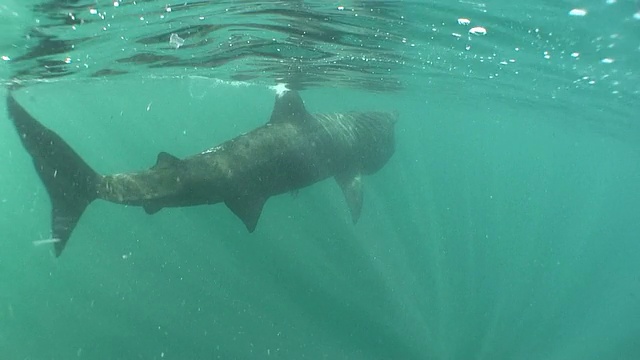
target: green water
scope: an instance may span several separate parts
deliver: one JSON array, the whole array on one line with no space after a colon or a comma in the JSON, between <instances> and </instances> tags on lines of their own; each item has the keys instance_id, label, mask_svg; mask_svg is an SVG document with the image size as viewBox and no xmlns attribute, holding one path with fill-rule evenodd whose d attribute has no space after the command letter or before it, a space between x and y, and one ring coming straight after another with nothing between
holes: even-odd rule
<instances>
[{"instance_id":1,"label":"green water","mask_svg":"<svg viewBox=\"0 0 640 360\"><path fill-rule=\"evenodd\" d=\"M639 125L640 21L633 17L638 6L632 2L552 2L520 8L497 1L485 4L408 3L395 10L409 18L407 28L390 27L418 45L402 54L408 61L389 70L401 88L391 91L368 91L349 83L308 85L301 93L310 112L358 110L397 110L396 151L389 163L375 175L364 178L365 197L361 220L353 226L342 192L331 179L292 194L269 198L255 232L249 235L241 222L223 205L166 209L150 217L140 209L96 201L87 209L60 259L54 257L48 245L35 246L32 241L49 238L50 205L48 197L3 108L0 122L0 359L605 359L640 360L640 129ZM133 69L121 77L63 77L42 81L25 75L26 85L14 93L18 101L43 123L60 134L101 174L149 168L161 150L184 158L263 124L269 118L274 98L270 80L258 79L241 83L200 77L202 69ZM0 55L27 48L21 32L35 25L25 12L8 16L9 2L0 14L12 21L11 38L1 41ZM449 33L462 15L484 17L488 35L470 38L471 50ZM0 63L3 83L10 85L18 69L37 66L12 60ZM591 10L582 20L566 13L581 6ZM494 63L515 56L517 43L523 53L506 66ZM433 26L448 34L429 41ZM474 48L495 56L491 59L474 57ZM545 30L542 39L533 35L537 24ZM553 57L543 57L546 44ZM580 50L579 62L569 54ZM381 76L370 74L371 83Z\"/></svg>"}]
</instances>

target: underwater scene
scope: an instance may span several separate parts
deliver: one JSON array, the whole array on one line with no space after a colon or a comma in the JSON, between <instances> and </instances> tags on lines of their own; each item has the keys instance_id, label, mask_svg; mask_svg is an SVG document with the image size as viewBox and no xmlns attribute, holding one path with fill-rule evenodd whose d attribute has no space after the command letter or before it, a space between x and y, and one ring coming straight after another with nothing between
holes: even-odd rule
<instances>
[{"instance_id":1,"label":"underwater scene","mask_svg":"<svg viewBox=\"0 0 640 360\"><path fill-rule=\"evenodd\" d=\"M452 1L330 0L202 0L171 3L151 0L1 0L0 11L0 359L241 359L640 360L640 2L633 0Z\"/></svg>"}]
</instances>

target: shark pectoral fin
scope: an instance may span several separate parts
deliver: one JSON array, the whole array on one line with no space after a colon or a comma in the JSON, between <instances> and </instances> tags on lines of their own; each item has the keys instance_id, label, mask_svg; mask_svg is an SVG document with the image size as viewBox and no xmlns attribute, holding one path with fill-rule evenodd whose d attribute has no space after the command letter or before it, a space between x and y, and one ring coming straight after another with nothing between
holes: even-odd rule
<instances>
[{"instance_id":1,"label":"shark pectoral fin","mask_svg":"<svg viewBox=\"0 0 640 360\"><path fill-rule=\"evenodd\" d=\"M362 207L363 199L361 176L358 174L354 175L350 174L351 175L342 174L344 175L337 175L335 178L338 184L342 190L351 213L353 223L355 224L358 220L360 216Z\"/></svg>"},{"instance_id":2,"label":"shark pectoral fin","mask_svg":"<svg viewBox=\"0 0 640 360\"><path fill-rule=\"evenodd\" d=\"M260 196L255 197L253 196L244 196L225 200L225 203L230 210L238 217L242 220L249 232L253 232L255 229L262 210L267 198Z\"/></svg>"},{"instance_id":3,"label":"shark pectoral fin","mask_svg":"<svg viewBox=\"0 0 640 360\"><path fill-rule=\"evenodd\" d=\"M171 167L177 165L180 161L180 159L166 152L160 152L157 157L157 159L156 164L151 168L154 169L158 169Z\"/></svg>"}]
</instances>

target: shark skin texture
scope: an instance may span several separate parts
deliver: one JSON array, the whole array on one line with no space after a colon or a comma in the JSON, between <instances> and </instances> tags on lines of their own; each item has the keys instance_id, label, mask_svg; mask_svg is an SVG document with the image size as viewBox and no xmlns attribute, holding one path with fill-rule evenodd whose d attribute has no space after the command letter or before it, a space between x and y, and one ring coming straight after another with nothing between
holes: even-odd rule
<instances>
[{"instance_id":1,"label":"shark skin texture","mask_svg":"<svg viewBox=\"0 0 640 360\"><path fill-rule=\"evenodd\" d=\"M57 134L40 123L19 104L10 92L7 98L8 113L26 150L31 156L36 170L49 195L51 202L51 240L57 257L61 255L83 212L92 201L100 199L119 204L142 207L148 214L154 214L164 208L223 203L243 222L250 233L254 231L266 201L272 196L295 191L331 177L335 178L345 197L354 223L359 219L363 203L362 176L375 173L387 163L395 149L394 128L398 114L386 112L355 112L324 114L312 114L307 111L303 101L297 91L289 91L277 95L270 120L262 126L195 155L180 159L166 152L158 154L156 164L149 169L130 173L103 175L97 173Z\"/></svg>"}]
</instances>

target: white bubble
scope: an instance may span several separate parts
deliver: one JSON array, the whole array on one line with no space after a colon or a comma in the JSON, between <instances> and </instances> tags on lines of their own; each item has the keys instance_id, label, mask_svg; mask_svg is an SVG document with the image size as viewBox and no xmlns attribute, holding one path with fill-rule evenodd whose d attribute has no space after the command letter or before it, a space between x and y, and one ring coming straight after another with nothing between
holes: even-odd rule
<instances>
[{"instance_id":1,"label":"white bubble","mask_svg":"<svg viewBox=\"0 0 640 360\"><path fill-rule=\"evenodd\" d=\"M569 13L569 15L574 16L586 16L587 14L587 10L585 9L572 9Z\"/></svg>"},{"instance_id":2,"label":"white bubble","mask_svg":"<svg viewBox=\"0 0 640 360\"><path fill-rule=\"evenodd\" d=\"M470 20L466 18L460 18L457 20L458 24L463 25L468 25L470 24Z\"/></svg>"},{"instance_id":3,"label":"white bubble","mask_svg":"<svg viewBox=\"0 0 640 360\"><path fill-rule=\"evenodd\" d=\"M183 45L185 40L184 39L179 37L176 33L172 33L170 36L170 45L177 49Z\"/></svg>"},{"instance_id":4,"label":"white bubble","mask_svg":"<svg viewBox=\"0 0 640 360\"><path fill-rule=\"evenodd\" d=\"M486 35L487 31L484 27L477 26L479 27L474 27L469 30L469 33L475 35Z\"/></svg>"},{"instance_id":5,"label":"white bubble","mask_svg":"<svg viewBox=\"0 0 640 360\"><path fill-rule=\"evenodd\" d=\"M277 85L269 87L275 91L278 97L282 97L286 92L290 91L286 83L278 83Z\"/></svg>"}]
</instances>

